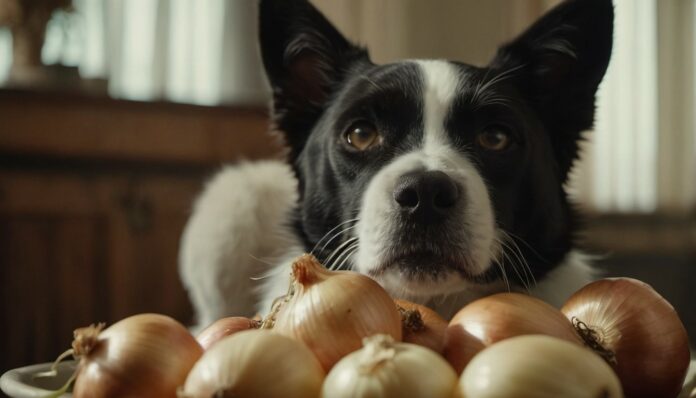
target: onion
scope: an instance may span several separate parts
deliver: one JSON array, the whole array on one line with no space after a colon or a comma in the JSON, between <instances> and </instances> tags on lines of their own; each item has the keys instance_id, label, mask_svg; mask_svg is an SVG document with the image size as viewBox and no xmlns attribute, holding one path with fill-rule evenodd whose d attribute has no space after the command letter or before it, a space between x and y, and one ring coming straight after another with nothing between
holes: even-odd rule
<instances>
[{"instance_id":1,"label":"onion","mask_svg":"<svg viewBox=\"0 0 696 398\"><path fill-rule=\"evenodd\" d=\"M261 325L261 321L247 318L245 317L225 317L214 322L199 333L196 339L205 351L207 350L213 345L226 336L231 335L240 331L250 329L258 329Z\"/></svg>"},{"instance_id":2,"label":"onion","mask_svg":"<svg viewBox=\"0 0 696 398\"><path fill-rule=\"evenodd\" d=\"M527 295L516 293L499 293L474 301L463 308L452 318L446 331L444 355L457 372L461 372L474 355L485 347L502 340L516 336L530 334L543 334L582 344L572 325L564 315L557 309L543 301Z\"/></svg>"},{"instance_id":3,"label":"onion","mask_svg":"<svg viewBox=\"0 0 696 398\"><path fill-rule=\"evenodd\" d=\"M459 391L462 396L473 398L608 398L622 398L621 384L611 368L601 358L582 346L549 336L539 335L526 335L511 338L488 347L476 355L464 371L459 381Z\"/></svg>"},{"instance_id":4,"label":"onion","mask_svg":"<svg viewBox=\"0 0 696 398\"><path fill-rule=\"evenodd\" d=\"M74 398L87 397L123 397L127 396L176 397L177 388L184 382L189 371L204 351L183 325L168 316L153 314L141 314L126 318L101 331L103 324L82 328L75 331L72 353L79 362L73 393Z\"/></svg>"},{"instance_id":5,"label":"onion","mask_svg":"<svg viewBox=\"0 0 696 398\"><path fill-rule=\"evenodd\" d=\"M265 323L271 325L275 331L295 338L305 343L313 352L327 372L340 359L349 353L361 348L363 338L380 333L391 335L396 340L402 340L401 318L393 301L383 288L369 277L354 272L344 271L328 271L312 255L302 255L292 265L292 290L285 299L277 304Z\"/></svg>"},{"instance_id":6,"label":"onion","mask_svg":"<svg viewBox=\"0 0 696 398\"><path fill-rule=\"evenodd\" d=\"M319 394L325 373L321 365L308 348L298 341L267 330L246 330L224 338L204 353L202 357L193 367L179 396L183 398L236 397L294 398L315 397Z\"/></svg>"},{"instance_id":7,"label":"onion","mask_svg":"<svg viewBox=\"0 0 696 398\"><path fill-rule=\"evenodd\" d=\"M684 327L673 307L646 283L631 278L614 278L600 280L587 285L574 294L562 307L562 311L573 323L588 346L594 349L612 365L622 383L627 397L675 397L681 389L689 364L688 336Z\"/></svg>"},{"instance_id":8,"label":"onion","mask_svg":"<svg viewBox=\"0 0 696 398\"><path fill-rule=\"evenodd\" d=\"M413 344L396 342L390 335L376 335L364 339L364 347L348 355L339 361L328 374L323 386L321 398L362 398L375 397L388 398L417 397L430 398L451 397L456 388L457 376L453 370L441 356L426 348Z\"/></svg>"},{"instance_id":9,"label":"onion","mask_svg":"<svg viewBox=\"0 0 696 398\"><path fill-rule=\"evenodd\" d=\"M445 331L448 325L446 321L434 311L428 307L396 298L395 302L402 318L402 327L403 341L409 343L417 344L429 348L435 352L442 353L444 346L444 341Z\"/></svg>"}]
</instances>

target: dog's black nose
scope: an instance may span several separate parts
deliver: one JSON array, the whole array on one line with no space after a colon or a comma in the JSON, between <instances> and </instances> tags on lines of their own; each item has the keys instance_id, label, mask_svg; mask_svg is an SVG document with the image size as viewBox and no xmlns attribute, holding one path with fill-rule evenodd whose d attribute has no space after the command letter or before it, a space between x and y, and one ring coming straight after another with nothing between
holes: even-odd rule
<instances>
[{"instance_id":1,"label":"dog's black nose","mask_svg":"<svg viewBox=\"0 0 696 398\"><path fill-rule=\"evenodd\" d=\"M450 210L455 207L460 198L460 189L453 179L445 173L441 171L418 171L405 174L398 179L394 191L394 199L403 210L414 216L420 216L427 220L435 220L447 215Z\"/></svg>"}]
</instances>

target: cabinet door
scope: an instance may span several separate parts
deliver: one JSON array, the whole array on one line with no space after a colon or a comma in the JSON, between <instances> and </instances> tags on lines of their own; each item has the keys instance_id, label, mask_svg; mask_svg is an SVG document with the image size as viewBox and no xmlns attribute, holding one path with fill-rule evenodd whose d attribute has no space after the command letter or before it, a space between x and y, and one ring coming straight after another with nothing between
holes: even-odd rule
<instances>
[{"instance_id":1,"label":"cabinet door","mask_svg":"<svg viewBox=\"0 0 696 398\"><path fill-rule=\"evenodd\" d=\"M33 363L50 361L70 346L73 329L100 321L111 323L135 313L154 312L167 314L186 324L190 322L191 308L178 276L177 267L178 241L189 211L190 204L200 185L200 177L183 178L157 175L93 173L77 178L75 173L19 172L0 172L0 350L0 371Z\"/></svg>"}]
</instances>

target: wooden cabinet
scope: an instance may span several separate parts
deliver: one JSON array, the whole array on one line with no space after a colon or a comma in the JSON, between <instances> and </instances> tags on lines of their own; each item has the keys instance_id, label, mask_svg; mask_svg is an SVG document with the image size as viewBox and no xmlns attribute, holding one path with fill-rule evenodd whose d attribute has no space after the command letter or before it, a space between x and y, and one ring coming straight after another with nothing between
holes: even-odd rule
<instances>
[{"instance_id":1,"label":"wooden cabinet","mask_svg":"<svg viewBox=\"0 0 696 398\"><path fill-rule=\"evenodd\" d=\"M101 321L112 323L134 313L155 312L167 314L185 323L191 322L191 307L179 280L177 269L178 242L195 197L206 177L222 164L242 158L251 159L275 155L279 148L267 133L267 119L264 110L202 107L167 104L139 103L73 95L0 90L0 353L0 371L27 364L49 361L70 346L73 328Z\"/></svg>"}]
</instances>

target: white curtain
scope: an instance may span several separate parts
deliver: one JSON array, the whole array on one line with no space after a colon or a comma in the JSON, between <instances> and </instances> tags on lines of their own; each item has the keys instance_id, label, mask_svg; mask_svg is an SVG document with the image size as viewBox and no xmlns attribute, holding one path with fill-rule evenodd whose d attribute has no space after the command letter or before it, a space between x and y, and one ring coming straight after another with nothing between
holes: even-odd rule
<instances>
[{"instance_id":1,"label":"white curtain","mask_svg":"<svg viewBox=\"0 0 696 398\"><path fill-rule=\"evenodd\" d=\"M263 76L256 41L256 2L252 0L74 0L75 13L57 12L49 24L42 56L44 63L78 66L82 77L108 79L109 94L117 98L136 100L165 100L206 105L225 104L265 104L269 91ZM0 79L7 76L11 57L5 56L11 47L9 37L0 32Z\"/></svg>"},{"instance_id":2,"label":"white curtain","mask_svg":"<svg viewBox=\"0 0 696 398\"><path fill-rule=\"evenodd\" d=\"M95 38L102 38L103 48L97 43L93 45L95 52L91 73L108 75L110 93L116 97L147 100L158 99L209 105L224 103L233 104L263 104L269 94L260 65L258 50L254 39L256 35L256 3L252 0L80 0L89 15L100 15L105 23L91 26L95 32L101 31Z\"/></svg>"},{"instance_id":3,"label":"white curtain","mask_svg":"<svg viewBox=\"0 0 696 398\"><path fill-rule=\"evenodd\" d=\"M8 28L0 28L0 83L6 80L9 74L12 57L12 50L11 35Z\"/></svg>"},{"instance_id":4,"label":"white curtain","mask_svg":"<svg viewBox=\"0 0 696 398\"><path fill-rule=\"evenodd\" d=\"M582 162L576 168L572 188L577 198L594 210L606 212L651 212L657 208L658 138L658 73L657 40L658 36L656 0L615 0L615 22L614 45L611 63L599 92L595 131L588 136L590 145L585 145Z\"/></svg>"},{"instance_id":5,"label":"white curtain","mask_svg":"<svg viewBox=\"0 0 696 398\"><path fill-rule=\"evenodd\" d=\"M588 208L600 212L627 213L655 212L684 214L696 210L696 70L695 31L696 9L694 0L614 0L616 11L614 51L611 64L599 94L596 130L590 137L590 144L585 146L584 160L576 167L572 188L578 200Z\"/></svg>"}]
</instances>

